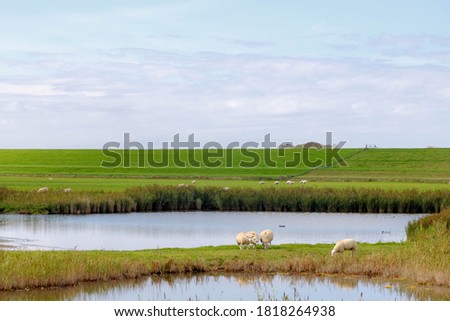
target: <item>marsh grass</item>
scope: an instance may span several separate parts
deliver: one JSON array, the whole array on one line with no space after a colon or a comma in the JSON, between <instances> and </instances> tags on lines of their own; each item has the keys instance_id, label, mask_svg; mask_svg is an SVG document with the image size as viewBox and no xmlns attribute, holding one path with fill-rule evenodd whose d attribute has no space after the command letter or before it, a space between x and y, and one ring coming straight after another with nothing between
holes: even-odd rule
<instances>
[{"instance_id":1,"label":"marsh grass","mask_svg":"<svg viewBox=\"0 0 450 321\"><path fill-rule=\"evenodd\" d=\"M135 201L128 196L119 192L79 192L66 194L61 191L50 190L48 193L38 193L34 191L19 191L7 189L2 198L0 193L0 213L44 214L80 214L103 213L127 213L135 210Z\"/></svg>"},{"instance_id":2,"label":"marsh grass","mask_svg":"<svg viewBox=\"0 0 450 321\"><path fill-rule=\"evenodd\" d=\"M57 190L51 190L46 193L38 193L34 191L17 191L3 188L0 192L0 213L13 213L74 214L105 213L126 213L134 211L142 212L161 211L189 211L194 210L217 211L266 211L289 212L339 212L374 213L431 213L438 212L450 205L450 191L444 190L421 191L413 189L407 190L358 189L348 188L342 189L305 187L281 188L268 187L264 188L233 188L226 190L220 187L210 186L199 187L191 186L185 187L150 185L143 187L130 188L122 192L75 192L66 194Z\"/></svg>"},{"instance_id":3,"label":"marsh grass","mask_svg":"<svg viewBox=\"0 0 450 321\"><path fill-rule=\"evenodd\" d=\"M0 251L0 288L4 290L43 287L50 287L74 285L82 281L103 281L116 279L135 278L148 274L148 268L141 262L132 262L125 259L120 259L107 255L100 255L99 257L95 251L89 252L66 251L62 252L42 251L31 251L27 252L11 251Z\"/></svg>"}]
</instances>

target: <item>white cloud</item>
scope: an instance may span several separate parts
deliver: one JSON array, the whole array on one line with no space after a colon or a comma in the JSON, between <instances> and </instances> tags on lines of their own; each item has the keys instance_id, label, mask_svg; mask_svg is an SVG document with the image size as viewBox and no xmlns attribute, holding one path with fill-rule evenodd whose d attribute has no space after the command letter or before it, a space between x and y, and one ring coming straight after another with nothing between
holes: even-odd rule
<instances>
[{"instance_id":1,"label":"white cloud","mask_svg":"<svg viewBox=\"0 0 450 321\"><path fill-rule=\"evenodd\" d=\"M48 68L45 75L39 75L40 63L47 64L46 59L34 61L34 71L22 80L5 79L0 82L0 108L3 120L0 133L14 137L0 147L80 147L99 148L108 140L121 138L124 132L130 132L135 139L145 142L149 140L168 141L178 132L186 137L194 131L198 139L227 142L235 139L260 141L266 133L270 132L281 141L324 140L325 132L331 130L354 146L362 146L366 143L376 143L380 146L448 145L445 120L449 118L449 91L450 75L446 67L401 67L374 62L368 63L355 60L323 59L310 59L290 57L268 57L253 55L229 55L214 53L177 55L141 49L121 49L119 55L102 55L103 59L82 59L76 65L60 56L55 63L59 68ZM426 136L411 142L411 136L425 124L431 124Z\"/></svg>"}]
</instances>

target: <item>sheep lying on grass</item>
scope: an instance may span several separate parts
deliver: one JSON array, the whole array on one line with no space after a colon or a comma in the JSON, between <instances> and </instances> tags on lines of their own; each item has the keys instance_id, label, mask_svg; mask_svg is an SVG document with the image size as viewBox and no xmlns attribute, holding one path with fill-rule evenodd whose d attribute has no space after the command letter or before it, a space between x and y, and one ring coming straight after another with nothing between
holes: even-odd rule
<instances>
[{"instance_id":1,"label":"sheep lying on grass","mask_svg":"<svg viewBox=\"0 0 450 321\"><path fill-rule=\"evenodd\" d=\"M274 236L272 231L268 229L261 231L259 238L265 250L267 247L271 247L271 243L273 239L273 235Z\"/></svg>"},{"instance_id":2,"label":"sheep lying on grass","mask_svg":"<svg viewBox=\"0 0 450 321\"><path fill-rule=\"evenodd\" d=\"M345 239L338 241L331 252L331 256L332 256L336 253L341 253L345 251L346 250L351 250L352 252L352 256L354 256L356 252L357 248L357 243L355 240L351 239Z\"/></svg>"},{"instance_id":3,"label":"sheep lying on grass","mask_svg":"<svg viewBox=\"0 0 450 321\"><path fill-rule=\"evenodd\" d=\"M43 188L39 188L37 192L40 193L45 193L49 191L50 190L46 187L41 187Z\"/></svg>"},{"instance_id":4,"label":"sheep lying on grass","mask_svg":"<svg viewBox=\"0 0 450 321\"><path fill-rule=\"evenodd\" d=\"M245 246L248 248L254 246L252 247L256 247L257 242L258 244L258 239L256 233L257 232L241 232L236 235L236 240L237 244L241 250Z\"/></svg>"}]
</instances>

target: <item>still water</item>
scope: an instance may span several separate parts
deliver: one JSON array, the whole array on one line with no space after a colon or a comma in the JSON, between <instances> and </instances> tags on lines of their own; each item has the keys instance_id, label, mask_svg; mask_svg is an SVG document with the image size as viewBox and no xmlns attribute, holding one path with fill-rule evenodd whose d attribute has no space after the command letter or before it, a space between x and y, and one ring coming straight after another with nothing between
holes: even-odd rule
<instances>
[{"instance_id":1,"label":"still water","mask_svg":"<svg viewBox=\"0 0 450 321\"><path fill-rule=\"evenodd\" d=\"M409 221L422 217L424 214L359 214L337 213L291 213L269 212L157 212L151 213L72 215L28 215L10 214L0 215L0 247L4 248L28 250L41 249L66 249L89 250L93 249L116 250L127 250L150 249L170 247L196 247L201 246L235 244L235 236L238 232L251 230L260 231L267 228L274 230L274 244L293 243L332 243L340 239L350 237L362 242L374 243L379 242L399 242L406 239L405 228Z\"/></svg>"},{"instance_id":2,"label":"still water","mask_svg":"<svg viewBox=\"0 0 450 321\"><path fill-rule=\"evenodd\" d=\"M0 300L55 300L96 301L176 301L199 300L204 301L243 300L247 301L266 300L279 300L344 301L413 300L450 300L450 290L444 287L417 287L399 283L391 283L383 281L369 280L361 278L329 276L325 277L285 274L248 275L244 274L235 275L220 274L216 275L204 274L178 276L156 276L125 282L86 283L75 287L53 289L6 292L0 292Z\"/></svg>"}]
</instances>

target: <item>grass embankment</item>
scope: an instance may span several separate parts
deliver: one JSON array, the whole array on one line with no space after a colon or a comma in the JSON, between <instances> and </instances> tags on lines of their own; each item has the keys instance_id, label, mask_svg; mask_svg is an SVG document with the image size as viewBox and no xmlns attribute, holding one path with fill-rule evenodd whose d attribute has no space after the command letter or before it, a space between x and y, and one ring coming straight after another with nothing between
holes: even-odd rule
<instances>
[{"instance_id":1,"label":"grass embankment","mask_svg":"<svg viewBox=\"0 0 450 321\"><path fill-rule=\"evenodd\" d=\"M371 213L431 213L438 212L450 205L450 192L443 190L425 191L409 190L391 191L376 189L350 189L312 188L304 186L279 188L270 187L257 189L245 188L237 188L227 189L216 187L181 187L153 185L149 186L128 189L123 192L76 192L66 194L60 191L51 190L45 193L38 193L34 191L15 191L0 187L0 213L51 214L128 213L126 212L177 211L202 210L209 211L275 211L298 212L348 212Z\"/></svg>"},{"instance_id":2,"label":"grass embankment","mask_svg":"<svg viewBox=\"0 0 450 321\"><path fill-rule=\"evenodd\" d=\"M132 278L155 274L198 272L290 273L337 274L355 275L393 279L404 279L421 284L450 286L450 257L449 253L450 231L450 209L441 213L421 219L409 225L407 231L408 241L401 243L360 244L356 258L352 258L350 253L330 257L331 244L303 245L277 245L268 250L261 249L239 250L237 246L204 247L189 249L165 249L133 251L0 251L0 289L5 290L40 287L49 287L74 285L86 281L101 281Z\"/></svg>"},{"instance_id":3,"label":"grass embankment","mask_svg":"<svg viewBox=\"0 0 450 321\"><path fill-rule=\"evenodd\" d=\"M129 151L128 166L124 162L115 168L101 167L102 161L110 162L111 158L104 155L101 150L0 150L0 186L24 190L35 190L43 186L56 189L70 187L77 191L122 191L126 188L151 184L172 185L189 182L195 177L200 186L258 187L258 180L267 180L266 184L273 184L274 180L286 180L290 178L308 179L308 185L333 188L350 187L393 189L450 189L450 148L432 148L428 149L343 149L338 152L349 166L341 166L335 162L330 166L322 166L316 167L315 162L327 163L327 150L303 149L267 150L252 150L253 158L247 157L241 149L222 150L220 155L213 157L210 161L218 162L219 166L211 166L205 158L207 154L202 150L189 151L180 149L179 156L175 156L174 151L153 150L151 156L145 151L142 167L139 163L138 151L134 150ZM168 159L167 166L159 167L148 163L149 157L159 160L164 158ZM186 162L186 166L176 166L174 157L179 157L181 162ZM263 161L269 157L273 164ZM195 161L187 164L188 159ZM116 151L122 155L124 151Z\"/></svg>"}]
</instances>

